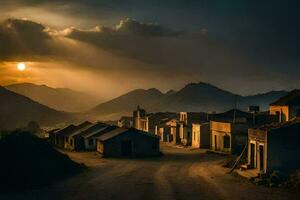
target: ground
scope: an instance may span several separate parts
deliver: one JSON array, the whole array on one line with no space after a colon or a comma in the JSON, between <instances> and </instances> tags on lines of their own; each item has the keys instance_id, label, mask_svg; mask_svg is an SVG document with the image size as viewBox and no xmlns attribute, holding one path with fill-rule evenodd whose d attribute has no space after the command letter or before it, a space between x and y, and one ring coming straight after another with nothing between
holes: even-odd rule
<instances>
[{"instance_id":1,"label":"ground","mask_svg":"<svg viewBox=\"0 0 300 200\"><path fill-rule=\"evenodd\" d=\"M154 199L177 199L218 200L216 199L244 200L248 199L255 200L300 199L300 194L296 191L289 191L285 189L275 188L269 188L262 186L257 186L243 179L228 173L229 169L221 167L221 164L227 156L212 154L207 154L202 150L195 150L184 148L173 147L162 145L162 151L164 155L158 158L140 159L108 159L100 158L97 154L92 152L84 153L67 153L72 159L78 162L84 163L90 168L82 173L69 179L55 184L46 188L15 194L0 196L0 200L11 199L53 199L57 200L62 199L68 200L125 199L143 200Z\"/></svg>"}]
</instances>

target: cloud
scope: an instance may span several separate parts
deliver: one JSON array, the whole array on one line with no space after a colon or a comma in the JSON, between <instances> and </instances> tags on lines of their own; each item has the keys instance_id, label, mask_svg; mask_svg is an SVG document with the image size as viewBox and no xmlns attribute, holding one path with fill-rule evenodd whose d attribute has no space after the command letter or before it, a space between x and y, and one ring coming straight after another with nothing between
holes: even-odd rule
<instances>
[{"instance_id":1,"label":"cloud","mask_svg":"<svg viewBox=\"0 0 300 200\"><path fill-rule=\"evenodd\" d=\"M99 91L97 86L94 91L101 92L110 97L114 96L135 88L156 87L163 90L173 88L177 89L188 82L201 80L243 93L256 92L258 87L261 91L273 87L283 89L283 85L289 87L299 84L295 75L299 71L290 65L288 73L280 64L258 59L258 57L247 54L247 48L240 49L225 39L205 28L197 28L192 31L188 29L181 31L175 31L158 24L140 22L132 19L126 19L122 20L114 26L96 26L91 29L73 28L60 29L29 20L19 19L9 19L0 23L0 62L7 60L14 61L21 60L36 61L47 60L55 70L62 69L67 69L69 76L67 81L58 81L67 73L53 73L55 77L46 76L43 80L49 81L53 80L64 85L57 85L61 87L72 85L87 89L97 82L104 87ZM83 71L91 72L84 80L90 80L92 84L74 83L82 77ZM48 75L49 68L42 70L36 65L37 71ZM239 40L244 46L251 43L243 39ZM113 91L104 90L107 85L113 86ZM93 83L92 79L99 79ZM253 85L253 87L246 86Z\"/></svg>"},{"instance_id":2,"label":"cloud","mask_svg":"<svg viewBox=\"0 0 300 200\"><path fill-rule=\"evenodd\" d=\"M0 24L0 59L11 59L21 57L29 57L36 56L49 55L50 54L50 50L48 46L48 41L52 39L45 30L44 26L38 23L23 19L8 19Z\"/></svg>"}]
</instances>

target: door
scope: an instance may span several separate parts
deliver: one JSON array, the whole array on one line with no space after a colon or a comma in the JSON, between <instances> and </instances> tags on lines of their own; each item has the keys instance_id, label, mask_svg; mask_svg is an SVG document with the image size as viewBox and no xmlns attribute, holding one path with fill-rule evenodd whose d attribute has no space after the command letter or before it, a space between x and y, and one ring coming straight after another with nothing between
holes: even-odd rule
<instances>
[{"instance_id":1,"label":"door","mask_svg":"<svg viewBox=\"0 0 300 200\"><path fill-rule=\"evenodd\" d=\"M229 149L230 147L230 136L226 135L224 136L223 137L223 142L224 140L223 147L225 149Z\"/></svg>"},{"instance_id":2,"label":"door","mask_svg":"<svg viewBox=\"0 0 300 200\"><path fill-rule=\"evenodd\" d=\"M261 145L259 147L259 170L262 171L264 170L264 147L265 146Z\"/></svg>"},{"instance_id":3,"label":"door","mask_svg":"<svg viewBox=\"0 0 300 200\"><path fill-rule=\"evenodd\" d=\"M214 139L215 149L216 151L218 149L217 140L217 135L214 135Z\"/></svg>"},{"instance_id":4,"label":"door","mask_svg":"<svg viewBox=\"0 0 300 200\"><path fill-rule=\"evenodd\" d=\"M130 141L122 141L121 144L122 152L122 156L131 156L132 154L132 142Z\"/></svg>"},{"instance_id":5,"label":"door","mask_svg":"<svg viewBox=\"0 0 300 200\"><path fill-rule=\"evenodd\" d=\"M254 168L255 162L255 144L251 143L250 146L250 168Z\"/></svg>"}]
</instances>

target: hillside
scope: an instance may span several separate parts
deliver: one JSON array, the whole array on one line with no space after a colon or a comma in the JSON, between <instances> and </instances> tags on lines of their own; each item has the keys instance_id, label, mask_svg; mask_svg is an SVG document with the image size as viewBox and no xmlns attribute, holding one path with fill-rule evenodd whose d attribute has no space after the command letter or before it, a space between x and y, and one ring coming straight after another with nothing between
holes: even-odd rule
<instances>
[{"instance_id":1,"label":"hillside","mask_svg":"<svg viewBox=\"0 0 300 200\"><path fill-rule=\"evenodd\" d=\"M270 103L287 94L287 91L272 91L267 93L250 96L242 96L226 91L207 83L199 82L201 83L192 83L187 85L179 91L168 92L164 94L156 89L143 90L141 89L135 90L107 102L103 103L86 113L86 116L93 118L108 120L113 119L117 119L123 115L131 115L132 111L139 105L146 109L149 112L160 112L164 111L175 112L185 111L194 112L223 112L236 107L245 111L249 105L259 105L262 110L267 110L268 106Z\"/></svg>"},{"instance_id":2,"label":"hillside","mask_svg":"<svg viewBox=\"0 0 300 200\"><path fill-rule=\"evenodd\" d=\"M78 112L87 110L97 105L101 100L95 98L89 95L69 89L63 88L52 88L45 85L37 85L30 83L19 83L21 84L16 84L5 86L5 88L16 93L20 94L40 103L56 110L64 111L69 112Z\"/></svg>"},{"instance_id":3,"label":"hillside","mask_svg":"<svg viewBox=\"0 0 300 200\"><path fill-rule=\"evenodd\" d=\"M107 120L108 119L116 119L120 117L122 115L131 115L132 111L139 105L143 107L143 108L150 109L153 104L153 103L161 101L164 97L164 94L159 91L159 90L152 88L153 89L146 90L140 89L134 90L121 96L104 103L101 104L92 109L86 113L85 114L89 117L90 117Z\"/></svg>"},{"instance_id":4,"label":"hillside","mask_svg":"<svg viewBox=\"0 0 300 200\"><path fill-rule=\"evenodd\" d=\"M45 186L59 180L75 174L83 170L84 166L74 162L67 156L54 149L47 141L37 138L37 137L25 132L13 132L0 139L0 159L1 163L0 168L0 192L14 192L20 190L25 190Z\"/></svg>"},{"instance_id":5,"label":"hillside","mask_svg":"<svg viewBox=\"0 0 300 200\"><path fill-rule=\"evenodd\" d=\"M168 111L172 112L189 111L197 112L199 111L203 112L220 111L224 111L230 109L234 107L236 101L240 96L234 94L224 90L218 88L212 85L205 83L202 82L198 83L192 83L187 85L179 91L167 96L162 101L157 104L153 104L153 110Z\"/></svg>"},{"instance_id":6,"label":"hillside","mask_svg":"<svg viewBox=\"0 0 300 200\"><path fill-rule=\"evenodd\" d=\"M35 121L42 125L51 126L49 125L54 125L58 123L61 123L72 120L72 116L68 113L57 111L34 101L26 97L10 91L0 86L0 129L12 129L20 127L27 125L27 123L31 121Z\"/></svg>"}]
</instances>

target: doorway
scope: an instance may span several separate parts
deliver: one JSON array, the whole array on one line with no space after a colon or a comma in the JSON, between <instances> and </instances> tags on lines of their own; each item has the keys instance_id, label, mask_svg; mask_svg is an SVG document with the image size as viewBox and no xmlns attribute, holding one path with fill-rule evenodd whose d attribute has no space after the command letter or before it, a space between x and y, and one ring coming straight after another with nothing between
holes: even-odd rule
<instances>
[{"instance_id":1,"label":"doorway","mask_svg":"<svg viewBox=\"0 0 300 200\"><path fill-rule=\"evenodd\" d=\"M214 139L215 149L216 151L218 149L217 140L217 135L214 135Z\"/></svg>"},{"instance_id":2,"label":"doorway","mask_svg":"<svg viewBox=\"0 0 300 200\"><path fill-rule=\"evenodd\" d=\"M121 144L122 156L131 156L132 154L132 142L130 141L122 141Z\"/></svg>"},{"instance_id":3,"label":"doorway","mask_svg":"<svg viewBox=\"0 0 300 200\"><path fill-rule=\"evenodd\" d=\"M223 141L224 141L223 146L224 150L226 147L227 149L230 148L230 136L226 135L224 136L223 137Z\"/></svg>"},{"instance_id":4,"label":"doorway","mask_svg":"<svg viewBox=\"0 0 300 200\"><path fill-rule=\"evenodd\" d=\"M250 146L250 168L254 168L255 162L255 144L251 143Z\"/></svg>"},{"instance_id":5,"label":"doorway","mask_svg":"<svg viewBox=\"0 0 300 200\"><path fill-rule=\"evenodd\" d=\"M262 171L264 170L264 147L265 146L261 145L259 147L259 170Z\"/></svg>"}]
</instances>

